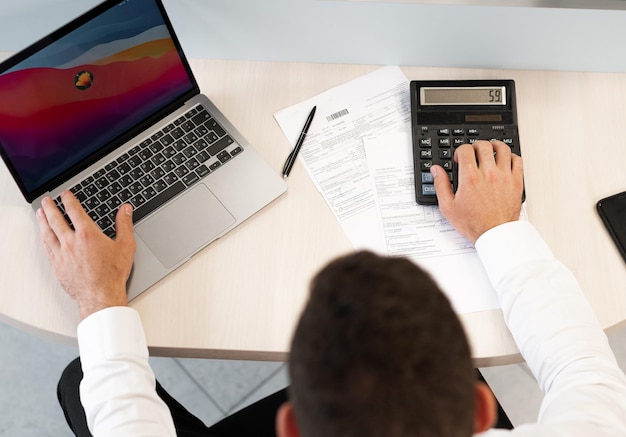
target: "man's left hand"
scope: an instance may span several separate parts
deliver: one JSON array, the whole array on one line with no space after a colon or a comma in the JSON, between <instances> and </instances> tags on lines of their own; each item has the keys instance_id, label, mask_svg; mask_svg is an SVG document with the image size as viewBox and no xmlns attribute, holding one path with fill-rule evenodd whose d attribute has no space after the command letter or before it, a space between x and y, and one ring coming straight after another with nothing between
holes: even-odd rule
<instances>
[{"instance_id":1,"label":"man's left hand","mask_svg":"<svg viewBox=\"0 0 626 437\"><path fill-rule=\"evenodd\" d=\"M78 304L82 319L95 312L108 307L127 305L126 286L131 270L136 247L133 233L132 208L129 204L121 205L116 217L116 236L115 241L105 235L87 214L73 194L67 191L61 194L62 203L75 229L71 228L51 198L43 198L42 206L37 212L37 218L40 228L40 236L56 275L64 289Z\"/></svg>"}]
</instances>

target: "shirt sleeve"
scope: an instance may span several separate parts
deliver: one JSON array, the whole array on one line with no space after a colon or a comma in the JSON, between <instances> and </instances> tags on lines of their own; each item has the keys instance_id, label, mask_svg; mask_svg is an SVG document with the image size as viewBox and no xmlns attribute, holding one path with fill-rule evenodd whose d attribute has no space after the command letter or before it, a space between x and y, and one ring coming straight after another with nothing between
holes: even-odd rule
<instances>
[{"instance_id":1,"label":"shirt sleeve","mask_svg":"<svg viewBox=\"0 0 626 437\"><path fill-rule=\"evenodd\" d=\"M505 320L523 356L545 395L536 424L524 425L512 431L515 436L592 436L596 437L626 435L626 378L618 365L600 325L574 276L564 265L557 260L531 224L527 222L519 221L502 225L487 232L476 241L476 249L499 298ZM504 432L495 430L487 433L491 437Z\"/></svg>"},{"instance_id":2,"label":"shirt sleeve","mask_svg":"<svg viewBox=\"0 0 626 437\"><path fill-rule=\"evenodd\" d=\"M97 312L84 319L78 326L78 342L84 376L80 386L81 401L85 410L88 426L93 435L97 437L108 436L122 437L127 436L175 436L176 432L169 409L157 394L155 377L148 363L148 351L144 333L140 318L136 311L127 307L112 307Z\"/></svg>"}]
</instances>

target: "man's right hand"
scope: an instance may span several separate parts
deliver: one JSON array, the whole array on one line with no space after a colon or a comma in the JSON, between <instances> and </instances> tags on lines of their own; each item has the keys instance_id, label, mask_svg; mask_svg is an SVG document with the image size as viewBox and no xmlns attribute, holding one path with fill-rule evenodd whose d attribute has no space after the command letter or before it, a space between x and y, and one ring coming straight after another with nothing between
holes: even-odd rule
<instances>
[{"instance_id":1,"label":"man's right hand","mask_svg":"<svg viewBox=\"0 0 626 437\"><path fill-rule=\"evenodd\" d=\"M521 157L512 153L509 146L499 141L477 141L472 145L464 144L455 151L454 158L458 165L458 185L456 193L453 193L449 178L445 170L439 166L433 166L431 170L440 210L456 230L474 243L486 231L501 224L520 219L523 188L523 167Z\"/></svg>"}]
</instances>

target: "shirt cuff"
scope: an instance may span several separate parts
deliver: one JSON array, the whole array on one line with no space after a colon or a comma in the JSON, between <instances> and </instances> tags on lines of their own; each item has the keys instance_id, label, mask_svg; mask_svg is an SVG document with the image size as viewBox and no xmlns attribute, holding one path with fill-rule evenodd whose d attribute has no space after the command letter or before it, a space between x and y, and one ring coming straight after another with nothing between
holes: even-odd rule
<instances>
[{"instance_id":1,"label":"shirt cuff","mask_svg":"<svg viewBox=\"0 0 626 437\"><path fill-rule=\"evenodd\" d=\"M537 260L554 259L554 255L531 223L527 221L515 221L502 224L486 232L476 241L475 246L478 254L492 284L496 289L502 278L515 269Z\"/></svg>"},{"instance_id":2,"label":"shirt cuff","mask_svg":"<svg viewBox=\"0 0 626 437\"><path fill-rule=\"evenodd\" d=\"M90 315L79 324L77 331L77 337L83 371L88 370L97 363L118 357L131 355L148 359L148 350L141 320L137 311L129 307L118 306L104 309Z\"/></svg>"}]
</instances>

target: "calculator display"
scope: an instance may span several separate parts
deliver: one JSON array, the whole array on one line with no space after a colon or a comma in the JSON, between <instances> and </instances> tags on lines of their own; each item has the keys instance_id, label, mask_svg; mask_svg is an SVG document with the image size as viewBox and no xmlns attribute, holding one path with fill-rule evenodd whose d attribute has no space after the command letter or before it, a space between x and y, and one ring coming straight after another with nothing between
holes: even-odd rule
<instances>
[{"instance_id":1,"label":"calculator display","mask_svg":"<svg viewBox=\"0 0 626 437\"><path fill-rule=\"evenodd\" d=\"M484 87L422 87L420 90L420 104L425 105L506 105L506 87L502 86Z\"/></svg>"}]
</instances>

